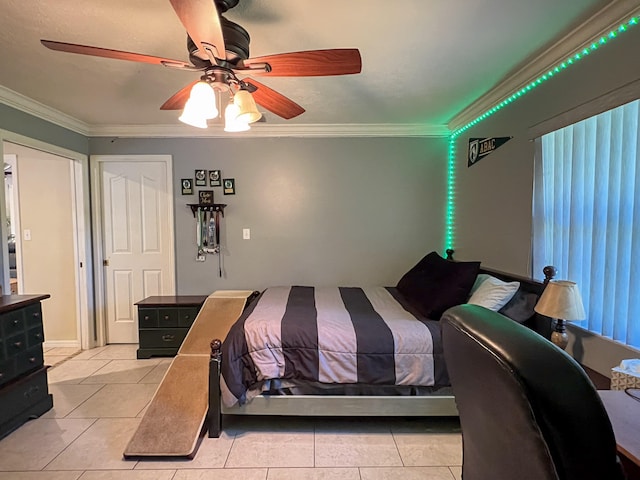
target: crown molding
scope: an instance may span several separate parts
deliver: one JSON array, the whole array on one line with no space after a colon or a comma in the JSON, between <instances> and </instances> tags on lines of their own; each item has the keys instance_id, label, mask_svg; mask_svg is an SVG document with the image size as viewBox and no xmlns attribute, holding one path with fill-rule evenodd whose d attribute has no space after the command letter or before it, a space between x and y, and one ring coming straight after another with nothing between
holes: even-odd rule
<instances>
[{"instance_id":1,"label":"crown molding","mask_svg":"<svg viewBox=\"0 0 640 480\"><path fill-rule=\"evenodd\" d=\"M509 74L499 83L480 98L457 114L448 124L451 131L457 130L480 116L511 95L538 78L563 61L579 52L604 35L617 28L623 23L640 12L638 0L617 0L604 7L580 25L562 37L548 48L538 55L532 58L521 68Z\"/></svg>"},{"instance_id":2,"label":"crown molding","mask_svg":"<svg viewBox=\"0 0 640 480\"><path fill-rule=\"evenodd\" d=\"M89 125L66 114L32 99L0 85L0 103L49 122L77 133L87 136L90 129Z\"/></svg>"},{"instance_id":3,"label":"crown molding","mask_svg":"<svg viewBox=\"0 0 640 480\"><path fill-rule=\"evenodd\" d=\"M252 125L252 129L246 132L230 133L225 132L220 124L201 130L181 124L171 125L110 125L90 127L88 136L92 137L147 138L185 137L212 138L256 138L279 137L448 137L450 132L446 125L394 124L311 124L271 125L259 123Z\"/></svg>"},{"instance_id":4,"label":"crown molding","mask_svg":"<svg viewBox=\"0 0 640 480\"><path fill-rule=\"evenodd\" d=\"M253 125L249 132L231 133L224 132L221 125L214 125L204 131L178 123L174 125L91 125L0 85L0 103L80 134L90 137L150 138L185 137L218 138L314 137L449 137L450 132L446 125L396 124L347 124L271 125L260 123Z\"/></svg>"}]
</instances>

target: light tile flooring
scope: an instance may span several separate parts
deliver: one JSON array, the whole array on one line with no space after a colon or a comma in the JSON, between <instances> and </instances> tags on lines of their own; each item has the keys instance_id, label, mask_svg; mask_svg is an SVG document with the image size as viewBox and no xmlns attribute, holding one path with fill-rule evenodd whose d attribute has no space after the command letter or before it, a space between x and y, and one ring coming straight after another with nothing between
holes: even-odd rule
<instances>
[{"instance_id":1,"label":"light tile flooring","mask_svg":"<svg viewBox=\"0 0 640 480\"><path fill-rule=\"evenodd\" d=\"M112 345L78 353L59 350L47 351L48 361L60 360L49 372L50 391L54 399L54 408L40 418L30 421L0 441L0 480L202 480L210 478L221 480L285 480L289 479L334 480L387 480L394 479L461 480L461 437L457 419L441 418L335 419L331 418L225 417L225 431L218 440L205 437L194 460L123 460L122 453L171 361L166 358L136 359L137 345Z\"/></svg>"}]
</instances>

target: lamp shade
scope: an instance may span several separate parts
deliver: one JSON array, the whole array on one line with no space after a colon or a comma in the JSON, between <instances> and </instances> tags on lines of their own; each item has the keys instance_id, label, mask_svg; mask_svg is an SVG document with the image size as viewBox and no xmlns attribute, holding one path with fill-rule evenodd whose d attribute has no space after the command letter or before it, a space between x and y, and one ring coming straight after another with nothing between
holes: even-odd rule
<instances>
[{"instance_id":1,"label":"lamp shade","mask_svg":"<svg viewBox=\"0 0 640 480\"><path fill-rule=\"evenodd\" d=\"M238 116L239 112L239 107L232 102L228 104L225 110L225 121L224 132L240 132L249 130L250 126L247 122L243 122Z\"/></svg>"},{"instance_id":2,"label":"lamp shade","mask_svg":"<svg viewBox=\"0 0 640 480\"><path fill-rule=\"evenodd\" d=\"M547 285L534 309L538 313L553 318L571 321L583 320L586 316L581 296L576 283L569 281L560 280L558 281L551 281Z\"/></svg>"},{"instance_id":3,"label":"lamp shade","mask_svg":"<svg viewBox=\"0 0 640 480\"><path fill-rule=\"evenodd\" d=\"M239 110L238 118L242 121L248 123L253 123L260 119L262 115L258 110L254 99L250 92L246 90L239 90L234 96L234 103L238 106Z\"/></svg>"}]
</instances>

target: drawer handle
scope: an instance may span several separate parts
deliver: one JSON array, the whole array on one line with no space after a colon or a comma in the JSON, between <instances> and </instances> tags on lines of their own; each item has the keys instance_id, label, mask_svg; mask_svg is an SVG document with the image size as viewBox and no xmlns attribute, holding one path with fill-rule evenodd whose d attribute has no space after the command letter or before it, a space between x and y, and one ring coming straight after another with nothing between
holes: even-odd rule
<instances>
[{"instance_id":1,"label":"drawer handle","mask_svg":"<svg viewBox=\"0 0 640 480\"><path fill-rule=\"evenodd\" d=\"M19 324L19 320L15 319L14 321L13 319L13 325L16 326Z\"/></svg>"},{"instance_id":2,"label":"drawer handle","mask_svg":"<svg viewBox=\"0 0 640 480\"><path fill-rule=\"evenodd\" d=\"M33 312L33 316L34 318L38 318L40 317L40 313L39 312L35 312L34 314Z\"/></svg>"},{"instance_id":3,"label":"drawer handle","mask_svg":"<svg viewBox=\"0 0 640 480\"><path fill-rule=\"evenodd\" d=\"M167 335L163 335L162 338L163 341L168 342L173 341L175 337L174 335L166 334Z\"/></svg>"},{"instance_id":4,"label":"drawer handle","mask_svg":"<svg viewBox=\"0 0 640 480\"><path fill-rule=\"evenodd\" d=\"M39 333L38 333L33 336L37 339L41 339L42 337L43 336Z\"/></svg>"},{"instance_id":5,"label":"drawer handle","mask_svg":"<svg viewBox=\"0 0 640 480\"><path fill-rule=\"evenodd\" d=\"M22 341L18 341L13 344L14 347L19 349L20 348L22 347L23 343Z\"/></svg>"},{"instance_id":6,"label":"drawer handle","mask_svg":"<svg viewBox=\"0 0 640 480\"><path fill-rule=\"evenodd\" d=\"M190 315L189 314L185 314L184 317L186 319L190 319Z\"/></svg>"},{"instance_id":7,"label":"drawer handle","mask_svg":"<svg viewBox=\"0 0 640 480\"><path fill-rule=\"evenodd\" d=\"M24 397L27 398L28 398L38 393L39 389L39 387L38 386L34 386L30 388L25 392L24 393Z\"/></svg>"},{"instance_id":8,"label":"drawer handle","mask_svg":"<svg viewBox=\"0 0 640 480\"><path fill-rule=\"evenodd\" d=\"M169 320L170 316L169 318L169 315L165 315L164 318L164 320Z\"/></svg>"},{"instance_id":9,"label":"drawer handle","mask_svg":"<svg viewBox=\"0 0 640 480\"><path fill-rule=\"evenodd\" d=\"M4 379L4 373L0 372L0 381L3 377Z\"/></svg>"},{"instance_id":10,"label":"drawer handle","mask_svg":"<svg viewBox=\"0 0 640 480\"><path fill-rule=\"evenodd\" d=\"M34 363L36 362L36 358L34 357L30 357L29 360L30 363Z\"/></svg>"},{"instance_id":11,"label":"drawer handle","mask_svg":"<svg viewBox=\"0 0 640 480\"><path fill-rule=\"evenodd\" d=\"M145 315L144 318L144 320L150 320L150 317L147 315Z\"/></svg>"}]
</instances>

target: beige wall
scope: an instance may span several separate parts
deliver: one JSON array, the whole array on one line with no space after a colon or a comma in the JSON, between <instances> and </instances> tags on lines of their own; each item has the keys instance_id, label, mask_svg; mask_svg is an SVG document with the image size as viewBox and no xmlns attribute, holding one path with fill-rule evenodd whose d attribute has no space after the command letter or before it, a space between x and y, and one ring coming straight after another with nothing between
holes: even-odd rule
<instances>
[{"instance_id":1,"label":"beige wall","mask_svg":"<svg viewBox=\"0 0 640 480\"><path fill-rule=\"evenodd\" d=\"M71 170L72 160L9 143L4 143L4 152L17 154L17 172L14 172L14 185L17 184L19 197L20 232L15 233L22 236L21 246L23 289L20 293L31 294L50 294L51 298L42 302L45 337L47 342L63 342L80 341L77 337L76 310L76 288L74 272L75 259L74 254L74 235ZM24 233L26 229L31 231L31 241L24 240Z\"/></svg>"}]
</instances>

